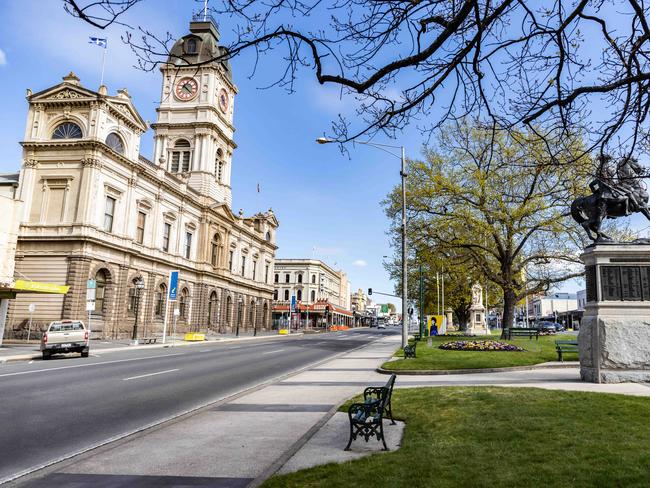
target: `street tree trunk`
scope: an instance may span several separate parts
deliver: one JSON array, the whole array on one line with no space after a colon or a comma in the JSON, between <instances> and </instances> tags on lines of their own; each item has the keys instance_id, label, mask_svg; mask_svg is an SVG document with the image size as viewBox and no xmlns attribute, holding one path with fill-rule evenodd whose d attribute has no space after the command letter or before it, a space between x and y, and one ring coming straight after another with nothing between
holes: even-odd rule
<instances>
[{"instance_id":1,"label":"street tree trunk","mask_svg":"<svg viewBox=\"0 0 650 488\"><path fill-rule=\"evenodd\" d=\"M503 310L502 330L505 330L506 327L511 327L514 322L514 311L517 299L516 298L516 294L514 290L509 288L503 290L504 303ZM502 338L504 338L504 335L502 331Z\"/></svg>"}]
</instances>

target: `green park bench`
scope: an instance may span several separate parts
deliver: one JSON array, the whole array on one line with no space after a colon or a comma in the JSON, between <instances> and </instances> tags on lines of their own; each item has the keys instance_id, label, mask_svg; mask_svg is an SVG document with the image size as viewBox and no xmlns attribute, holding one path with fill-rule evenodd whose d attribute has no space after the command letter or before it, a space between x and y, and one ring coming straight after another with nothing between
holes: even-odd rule
<instances>
[{"instance_id":1,"label":"green park bench","mask_svg":"<svg viewBox=\"0 0 650 488\"><path fill-rule=\"evenodd\" d=\"M504 335L507 340L511 340L513 336L516 337L527 337L531 340L534 336L538 341L539 337L539 330L532 328L526 328L515 327L509 328L504 329Z\"/></svg>"},{"instance_id":2,"label":"green park bench","mask_svg":"<svg viewBox=\"0 0 650 488\"><path fill-rule=\"evenodd\" d=\"M350 405L348 412L350 427L350 434L348 443L344 450L349 451L352 442L358 437L362 437L367 443L371 437L375 437L383 443L384 450L388 450L385 440L383 428L383 420L390 418L392 424L395 424L392 414L391 400L394 383L397 375L392 374L387 382L384 386L376 387L367 387L364 391L364 402Z\"/></svg>"},{"instance_id":3,"label":"green park bench","mask_svg":"<svg viewBox=\"0 0 650 488\"><path fill-rule=\"evenodd\" d=\"M578 341L562 340L556 340L555 342L556 346L556 350L558 354L558 360L563 362L563 354L568 352L573 353L578 353Z\"/></svg>"},{"instance_id":4,"label":"green park bench","mask_svg":"<svg viewBox=\"0 0 650 488\"><path fill-rule=\"evenodd\" d=\"M404 355L405 359L408 358L416 358L416 350L417 342L412 343L414 344L409 344L404 347Z\"/></svg>"}]
</instances>

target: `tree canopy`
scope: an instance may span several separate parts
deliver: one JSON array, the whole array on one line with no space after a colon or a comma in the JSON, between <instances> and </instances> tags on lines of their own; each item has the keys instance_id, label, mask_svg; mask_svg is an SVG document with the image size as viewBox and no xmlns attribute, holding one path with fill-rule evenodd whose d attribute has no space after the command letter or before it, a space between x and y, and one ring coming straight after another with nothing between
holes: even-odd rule
<instances>
[{"instance_id":1,"label":"tree canopy","mask_svg":"<svg viewBox=\"0 0 650 488\"><path fill-rule=\"evenodd\" d=\"M630 152L647 150L647 117L650 106L650 4L636 0L578 0L529 3L518 0L277 0L270 2L243 0L213 0L210 11L220 22L227 48L218 58L234 57L250 49L260 56L276 50L282 58L274 84L292 91L298 71L309 70L320 84L336 85L344 96L357 103L357 118L333 120L332 134L340 143L382 132L391 137L413 121L429 135L450 120L461 119L471 114L503 130L532 131L552 140L582 131L585 138L585 152L599 146L603 154L612 145ZM138 56L141 69L150 69L167 61L174 38L170 34L152 32L144 22L131 25L124 20L137 4L153 0L62 0L68 13L98 28L125 27L124 39Z\"/></svg>"}]
</instances>

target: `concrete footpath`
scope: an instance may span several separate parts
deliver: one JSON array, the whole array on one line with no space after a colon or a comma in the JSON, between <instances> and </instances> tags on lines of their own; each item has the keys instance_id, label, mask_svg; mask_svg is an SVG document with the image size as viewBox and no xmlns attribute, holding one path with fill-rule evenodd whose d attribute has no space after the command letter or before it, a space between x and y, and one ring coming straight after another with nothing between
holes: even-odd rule
<instances>
[{"instance_id":1,"label":"concrete footpath","mask_svg":"<svg viewBox=\"0 0 650 488\"><path fill-rule=\"evenodd\" d=\"M197 413L95 450L50 468L48 473L18 486L123 487L165 487L169 486L232 487L257 486L276 472L286 472L328 462L339 462L380 450L380 443L373 439L367 444L360 439L353 444L353 453L343 453L349 435L346 414L334 414L338 406L348 398L361 392L365 386L384 384L388 377L374 370L391 356L399 345L400 336L386 335L372 343L284 379L203 409ZM650 396L650 388L642 384L599 385L580 382L578 368L544 368L536 370L437 376L398 376L395 388L446 386L478 386L531 387ZM387 426L390 449L398 449L404 425Z\"/></svg>"}]
</instances>

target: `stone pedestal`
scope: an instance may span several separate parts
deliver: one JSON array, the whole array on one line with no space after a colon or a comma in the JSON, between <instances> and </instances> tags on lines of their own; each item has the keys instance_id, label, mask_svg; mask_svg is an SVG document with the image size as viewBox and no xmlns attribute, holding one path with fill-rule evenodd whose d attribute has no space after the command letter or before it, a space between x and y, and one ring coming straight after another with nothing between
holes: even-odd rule
<instances>
[{"instance_id":1,"label":"stone pedestal","mask_svg":"<svg viewBox=\"0 0 650 488\"><path fill-rule=\"evenodd\" d=\"M469 312L470 314L470 319L469 326L467 331L467 335L489 335L490 332L486 324L485 311L485 307L482 305L472 305Z\"/></svg>"},{"instance_id":2,"label":"stone pedestal","mask_svg":"<svg viewBox=\"0 0 650 488\"><path fill-rule=\"evenodd\" d=\"M587 302L578 337L581 378L585 381L599 383L616 383L628 381L650 381L650 245L636 244L600 244L587 248L581 257L586 269Z\"/></svg>"},{"instance_id":3,"label":"stone pedestal","mask_svg":"<svg viewBox=\"0 0 650 488\"><path fill-rule=\"evenodd\" d=\"M453 325L453 309L449 308L448 307L445 311L446 319L446 330L449 331L454 331L458 329Z\"/></svg>"}]
</instances>

